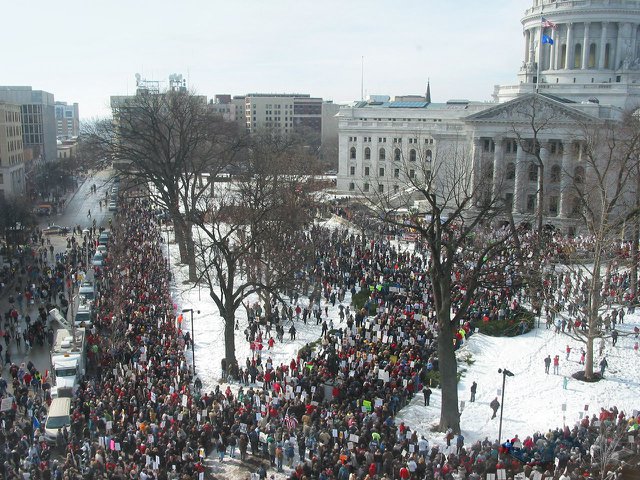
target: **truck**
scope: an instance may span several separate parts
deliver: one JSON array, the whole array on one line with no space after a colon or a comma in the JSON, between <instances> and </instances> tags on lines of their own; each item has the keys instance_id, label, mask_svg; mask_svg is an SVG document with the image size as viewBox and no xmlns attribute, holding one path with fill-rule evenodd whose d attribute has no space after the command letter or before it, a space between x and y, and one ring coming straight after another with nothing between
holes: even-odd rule
<instances>
[{"instance_id":1,"label":"truck","mask_svg":"<svg viewBox=\"0 0 640 480\"><path fill-rule=\"evenodd\" d=\"M51 353L52 375L53 380L52 397L71 397L76 392L85 373L86 357L86 337L84 328L75 328L75 339L73 332L65 328L61 328L56 331L54 344Z\"/></svg>"}]
</instances>

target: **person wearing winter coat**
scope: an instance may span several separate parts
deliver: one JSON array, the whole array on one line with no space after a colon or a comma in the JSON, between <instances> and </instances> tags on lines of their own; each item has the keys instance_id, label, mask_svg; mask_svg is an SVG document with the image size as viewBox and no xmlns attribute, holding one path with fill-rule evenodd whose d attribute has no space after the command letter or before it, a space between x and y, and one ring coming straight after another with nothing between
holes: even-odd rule
<instances>
[{"instance_id":1,"label":"person wearing winter coat","mask_svg":"<svg viewBox=\"0 0 640 480\"><path fill-rule=\"evenodd\" d=\"M606 359L606 355L605 357L603 357L599 364L600 366L600 372L602 379L604 376L605 371L608 366L608 363Z\"/></svg>"},{"instance_id":2,"label":"person wearing winter coat","mask_svg":"<svg viewBox=\"0 0 640 480\"><path fill-rule=\"evenodd\" d=\"M496 417L497 412L500 407L500 404L497 397L495 397L490 404L491 409L493 410L493 414L491 418L492 419Z\"/></svg>"}]
</instances>

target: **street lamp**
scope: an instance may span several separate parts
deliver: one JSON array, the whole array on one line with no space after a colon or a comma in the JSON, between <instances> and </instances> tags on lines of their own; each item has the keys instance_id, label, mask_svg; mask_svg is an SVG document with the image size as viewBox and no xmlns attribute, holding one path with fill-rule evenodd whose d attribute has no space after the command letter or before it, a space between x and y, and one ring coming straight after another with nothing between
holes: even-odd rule
<instances>
[{"instance_id":1,"label":"street lamp","mask_svg":"<svg viewBox=\"0 0 640 480\"><path fill-rule=\"evenodd\" d=\"M192 358L193 372L195 376L195 354L194 345L195 347L194 326L193 317L194 311L191 307L187 309L183 309L181 313L185 313L190 312L191 330L192 335L191 336L191 340L192 344L191 346L192 352ZM199 309L195 312L200 315L200 313Z\"/></svg>"},{"instance_id":2,"label":"street lamp","mask_svg":"<svg viewBox=\"0 0 640 480\"><path fill-rule=\"evenodd\" d=\"M503 379L502 386L502 390L501 395L502 393L500 408L499 434L499 438L498 441L501 446L502 432L503 411L504 405L504 396L506 380L507 376L511 377L515 375L507 369L498 369L498 373L502 373Z\"/></svg>"}]
</instances>

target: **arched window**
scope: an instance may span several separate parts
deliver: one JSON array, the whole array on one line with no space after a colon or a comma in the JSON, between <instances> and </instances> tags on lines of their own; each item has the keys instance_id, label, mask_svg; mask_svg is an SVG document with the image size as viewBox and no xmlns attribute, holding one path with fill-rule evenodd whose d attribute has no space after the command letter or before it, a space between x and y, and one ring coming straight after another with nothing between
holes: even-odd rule
<instances>
[{"instance_id":1,"label":"arched window","mask_svg":"<svg viewBox=\"0 0 640 480\"><path fill-rule=\"evenodd\" d=\"M596 54L597 48L595 43L591 43L589 49L588 68L594 68L596 65Z\"/></svg>"},{"instance_id":2,"label":"arched window","mask_svg":"<svg viewBox=\"0 0 640 480\"><path fill-rule=\"evenodd\" d=\"M506 179L511 180L515 179L515 163L511 162L507 164L506 169Z\"/></svg>"},{"instance_id":3,"label":"arched window","mask_svg":"<svg viewBox=\"0 0 640 480\"><path fill-rule=\"evenodd\" d=\"M563 69L566 68L567 62L567 45L563 44L560 49L561 54L560 55L560 63L559 68Z\"/></svg>"},{"instance_id":4,"label":"arched window","mask_svg":"<svg viewBox=\"0 0 640 480\"><path fill-rule=\"evenodd\" d=\"M401 153L400 149L396 148L394 151L394 161L400 161L401 159Z\"/></svg>"},{"instance_id":5,"label":"arched window","mask_svg":"<svg viewBox=\"0 0 640 480\"><path fill-rule=\"evenodd\" d=\"M529 166L529 181L537 181L538 179L538 165L532 162Z\"/></svg>"},{"instance_id":6,"label":"arched window","mask_svg":"<svg viewBox=\"0 0 640 480\"><path fill-rule=\"evenodd\" d=\"M611 51L610 45L608 42L605 47L605 51L604 66L605 69L608 69L610 64L610 49Z\"/></svg>"},{"instance_id":7,"label":"arched window","mask_svg":"<svg viewBox=\"0 0 640 480\"><path fill-rule=\"evenodd\" d=\"M411 149L409 153L409 160L413 162L415 162L417 157L416 155L416 151L415 149Z\"/></svg>"},{"instance_id":8,"label":"arched window","mask_svg":"<svg viewBox=\"0 0 640 480\"><path fill-rule=\"evenodd\" d=\"M576 43L574 49L574 63L573 68L578 69L582 68L582 46L580 43Z\"/></svg>"},{"instance_id":9,"label":"arched window","mask_svg":"<svg viewBox=\"0 0 640 480\"><path fill-rule=\"evenodd\" d=\"M560 180L561 171L561 167L556 164L551 167L550 176L550 182L553 183L558 183Z\"/></svg>"},{"instance_id":10,"label":"arched window","mask_svg":"<svg viewBox=\"0 0 640 480\"><path fill-rule=\"evenodd\" d=\"M369 147L366 147L364 151L364 156L365 160L370 160L371 158L371 151Z\"/></svg>"},{"instance_id":11,"label":"arched window","mask_svg":"<svg viewBox=\"0 0 640 480\"><path fill-rule=\"evenodd\" d=\"M584 182L585 175L585 171L583 167L579 166L574 169L574 182L577 184L583 184Z\"/></svg>"},{"instance_id":12,"label":"arched window","mask_svg":"<svg viewBox=\"0 0 640 480\"><path fill-rule=\"evenodd\" d=\"M385 160L386 158L386 152L384 148L380 148L379 153L379 160Z\"/></svg>"},{"instance_id":13,"label":"arched window","mask_svg":"<svg viewBox=\"0 0 640 480\"><path fill-rule=\"evenodd\" d=\"M432 160L432 152L431 150L427 150L426 152L425 159L427 162L431 162Z\"/></svg>"},{"instance_id":14,"label":"arched window","mask_svg":"<svg viewBox=\"0 0 640 480\"><path fill-rule=\"evenodd\" d=\"M356 149L355 147L351 147L350 150L350 159L356 159Z\"/></svg>"}]
</instances>

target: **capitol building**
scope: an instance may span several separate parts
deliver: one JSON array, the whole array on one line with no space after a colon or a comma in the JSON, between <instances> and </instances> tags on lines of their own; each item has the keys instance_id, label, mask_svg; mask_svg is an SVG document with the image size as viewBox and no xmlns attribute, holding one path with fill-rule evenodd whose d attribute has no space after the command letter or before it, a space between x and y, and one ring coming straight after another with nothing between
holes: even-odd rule
<instances>
[{"instance_id":1,"label":"capitol building","mask_svg":"<svg viewBox=\"0 0 640 480\"><path fill-rule=\"evenodd\" d=\"M575 203L568 182L585 175L582 139L576 133L580 126L622 118L623 113L640 107L640 0L533 0L533 6L526 10L523 19L523 60L517 75L517 84L496 86L493 94L494 102L453 100L443 103L432 103L429 85L424 96L374 96L339 109L339 168L336 188L342 193L353 195L381 194L392 195L406 187L408 177L429 176L429 163L454 152L468 163L475 179L488 180L493 195L502 199L511 207L514 219L522 221L537 210L538 161L544 164L544 203L542 207L546 222L569 232L576 231ZM534 157L531 149L523 148L529 138L536 141L538 154Z\"/></svg>"}]
</instances>

